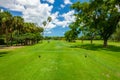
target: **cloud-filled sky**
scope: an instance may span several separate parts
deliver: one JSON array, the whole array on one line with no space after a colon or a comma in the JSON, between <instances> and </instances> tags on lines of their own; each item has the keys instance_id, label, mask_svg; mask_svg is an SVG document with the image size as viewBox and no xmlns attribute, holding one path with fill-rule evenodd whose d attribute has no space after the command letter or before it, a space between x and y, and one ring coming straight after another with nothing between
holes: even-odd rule
<instances>
[{"instance_id":1,"label":"cloud-filled sky","mask_svg":"<svg viewBox=\"0 0 120 80\"><path fill-rule=\"evenodd\" d=\"M43 27L42 22L46 20L49 16L53 19L52 20L46 27L45 35L48 36L63 36L65 31L69 30L68 25L75 20L75 17L72 15L75 13L73 9L72 11L70 8L70 5L77 1L79 0L76 0L0 0L0 8L4 9L2 10L7 10L11 12L14 16L19 16L23 17L26 22L32 22L36 23L40 26ZM86 0L80 0L81 1L88 1Z\"/></svg>"}]
</instances>

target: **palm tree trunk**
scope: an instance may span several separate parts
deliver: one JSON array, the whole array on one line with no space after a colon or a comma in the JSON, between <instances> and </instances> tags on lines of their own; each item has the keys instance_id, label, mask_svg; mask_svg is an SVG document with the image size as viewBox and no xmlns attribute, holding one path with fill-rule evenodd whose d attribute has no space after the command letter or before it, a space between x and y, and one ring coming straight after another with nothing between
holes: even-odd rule
<instances>
[{"instance_id":1,"label":"palm tree trunk","mask_svg":"<svg viewBox=\"0 0 120 80\"><path fill-rule=\"evenodd\" d=\"M84 40L83 35L81 40L82 44Z\"/></svg>"},{"instance_id":2,"label":"palm tree trunk","mask_svg":"<svg viewBox=\"0 0 120 80\"><path fill-rule=\"evenodd\" d=\"M10 38L11 42L11 47L13 45L13 41L12 34L11 32Z\"/></svg>"},{"instance_id":3,"label":"palm tree trunk","mask_svg":"<svg viewBox=\"0 0 120 80\"><path fill-rule=\"evenodd\" d=\"M6 45L8 48L8 30L6 26L6 32L5 30L6 36Z\"/></svg>"}]
</instances>

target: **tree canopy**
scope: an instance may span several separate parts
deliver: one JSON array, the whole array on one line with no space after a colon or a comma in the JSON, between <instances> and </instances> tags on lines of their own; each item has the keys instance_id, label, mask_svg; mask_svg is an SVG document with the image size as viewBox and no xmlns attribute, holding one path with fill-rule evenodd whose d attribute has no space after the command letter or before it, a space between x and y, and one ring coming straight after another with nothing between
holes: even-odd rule
<instances>
[{"instance_id":1,"label":"tree canopy","mask_svg":"<svg viewBox=\"0 0 120 80\"><path fill-rule=\"evenodd\" d=\"M9 12L5 11L4 12L0 12L0 36L2 36L0 39L6 39L5 40L5 41L8 47L9 44L13 45L12 44L14 43L23 45L23 44L25 45L39 43L37 42L43 38L41 34L43 32L43 28L38 26L39 25L37 25L33 23L28 23L24 22L24 19L22 17L18 16L12 16ZM2 41L4 40L0 40Z\"/></svg>"},{"instance_id":2,"label":"tree canopy","mask_svg":"<svg viewBox=\"0 0 120 80\"><path fill-rule=\"evenodd\" d=\"M71 8L75 10L76 11L75 15L76 19L75 23L76 21L80 27L81 23L82 25L81 29L83 26L84 28L82 29L86 29L86 28L90 31L95 31L91 33L93 33L97 31L98 34L103 38L104 42L103 46L104 44L105 48L107 45L107 41L109 38L115 31L117 27L118 23L120 20L120 13L118 9L119 9L120 3L118 0L90 0L90 2L85 2L83 3L79 2L79 1L73 4L72 4ZM87 28L88 27L90 28Z\"/></svg>"}]
</instances>

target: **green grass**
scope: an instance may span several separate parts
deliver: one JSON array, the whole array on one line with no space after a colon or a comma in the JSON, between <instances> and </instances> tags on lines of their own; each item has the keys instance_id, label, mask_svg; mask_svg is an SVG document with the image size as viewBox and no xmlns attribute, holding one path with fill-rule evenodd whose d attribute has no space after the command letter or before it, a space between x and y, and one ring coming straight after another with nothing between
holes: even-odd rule
<instances>
[{"instance_id":1,"label":"green grass","mask_svg":"<svg viewBox=\"0 0 120 80\"><path fill-rule=\"evenodd\" d=\"M91 42L87 41L85 41L82 45L80 40L75 43L70 43L63 41L52 41L49 43L48 44L46 40L42 43L31 46L27 46L17 49L1 49L0 52L0 80L120 80L120 43L113 42L109 42L109 45L111 45L107 48L103 48L102 45L102 41L94 41L94 44L90 45L89 43ZM41 57L39 58L38 56L40 55ZM87 55L87 57L84 56Z\"/></svg>"}]
</instances>

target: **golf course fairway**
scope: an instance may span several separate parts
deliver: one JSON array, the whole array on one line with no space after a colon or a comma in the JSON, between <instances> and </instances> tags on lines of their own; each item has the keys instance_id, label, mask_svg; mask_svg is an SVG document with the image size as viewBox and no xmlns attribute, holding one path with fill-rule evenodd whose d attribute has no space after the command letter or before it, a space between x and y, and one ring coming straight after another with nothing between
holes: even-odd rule
<instances>
[{"instance_id":1,"label":"golf course fairway","mask_svg":"<svg viewBox=\"0 0 120 80\"><path fill-rule=\"evenodd\" d=\"M0 49L0 80L120 80L120 43L114 42L109 42L109 46L107 48L103 48L102 43L102 41L94 41L91 45L89 41L85 41L84 43L81 43L81 41L77 41L76 43L70 43L63 41L57 41L51 40L49 44L47 41L43 41L43 43L36 44L31 46L25 46L18 48Z\"/></svg>"}]
</instances>

